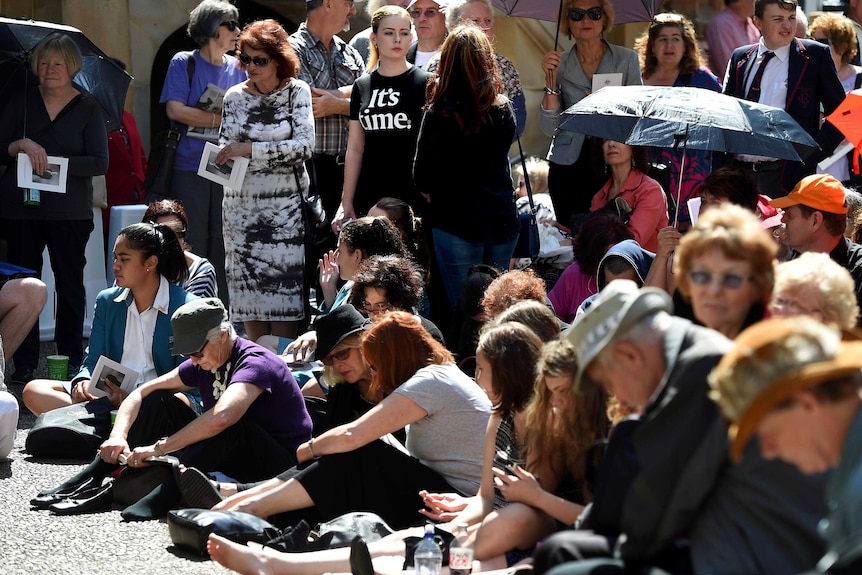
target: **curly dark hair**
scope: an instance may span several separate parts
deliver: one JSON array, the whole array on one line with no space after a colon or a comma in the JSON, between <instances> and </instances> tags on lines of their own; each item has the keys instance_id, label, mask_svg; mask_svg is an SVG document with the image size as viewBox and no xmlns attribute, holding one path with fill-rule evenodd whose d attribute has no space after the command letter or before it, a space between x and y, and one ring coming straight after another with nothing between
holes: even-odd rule
<instances>
[{"instance_id":1,"label":"curly dark hair","mask_svg":"<svg viewBox=\"0 0 862 575\"><path fill-rule=\"evenodd\" d=\"M358 311L363 308L362 304L365 299L366 288L370 287L385 290L386 296L392 309L411 312L422 299L424 286L422 275L417 266L409 259L394 255L378 255L364 259L360 264L355 275L349 301Z\"/></svg>"},{"instance_id":2,"label":"curly dark hair","mask_svg":"<svg viewBox=\"0 0 862 575\"><path fill-rule=\"evenodd\" d=\"M300 67L300 62L298 57L288 41L288 34L278 22L272 19L266 19L250 23L245 27L239 37L237 44L240 54L246 47L256 50L262 51L275 60L277 67L276 75L280 79L292 78L298 74ZM242 70L246 70L246 66L238 59L237 64Z\"/></svg>"},{"instance_id":3,"label":"curly dark hair","mask_svg":"<svg viewBox=\"0 0 862 575\"><path fill-rule=\"evenodd\" d=\"M578 263L581 273L592 276L597 273L598 265L609 247L627 239L634 239L630 230L623 220L614 214L606 213L598 213L585 222L573 241L572 246L575 259Z\"/></svg>"}]
</instances>

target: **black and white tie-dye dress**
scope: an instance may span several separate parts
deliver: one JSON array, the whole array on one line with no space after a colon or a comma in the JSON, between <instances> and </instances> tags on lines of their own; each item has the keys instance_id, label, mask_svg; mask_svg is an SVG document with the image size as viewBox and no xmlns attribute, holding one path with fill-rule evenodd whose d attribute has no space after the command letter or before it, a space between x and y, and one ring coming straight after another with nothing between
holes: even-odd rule
<instances>
[{"instance_id":1,"label":"black and white tie-dye dress","mask_svg":"<svg viewBox=\"0 0 862 575\"><path fill-rule=\"evenodd\" d=\"M306 83L294 77L283 89L266 96L251 93L243 82L230 88L225 95L219 145L237 142L253 142L252 156L240 190L224 187L223 218L227 282L230 294L230 314L232 321L292 321L304 317L303 294L304 249L300 188L307 195L309 180L303 162L311 157L315 138L310 89Z\"/></svg>"}]
</instances>

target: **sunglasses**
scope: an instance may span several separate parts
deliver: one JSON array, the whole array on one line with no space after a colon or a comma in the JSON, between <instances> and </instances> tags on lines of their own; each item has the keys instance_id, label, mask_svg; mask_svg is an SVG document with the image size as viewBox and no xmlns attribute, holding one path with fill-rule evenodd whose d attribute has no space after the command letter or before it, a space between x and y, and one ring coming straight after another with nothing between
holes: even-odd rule
<instances>
[{"instance_id":1,"label":"sunglasses","mask_svg":"<svg viewBox=\"0 0 862 575\"><path fill-rule=\"evenodd\" d=\"M220 25L225 27L231 32L236 31L240 24L236 21L230 20L232 21L229 21L221 22Z\"/></svg>"},{"instance_id":2,"label":"sunglasses","mask_svg":"<svg viewBox=\"0 0 862 575\"><path fill-rule=\"evenodd\" d=\"M590 20L597 21L601 20L603 16L603 11L601 7L594 7L586 10L575 8L568 10L568 19L575 22L579 22L583 20L585 16L588 16Z\"/></svg>"},{"instance_id":3,"label":"sunglasses","mask_svg":"<svg viewBox=\"0 0 862 575\"><path fill-rule=\"evenodd\" d=\"M665 24L670 23L677 24L682 23L684 18L683 15L675 13L661 13L655 15L652 21L654 23L661 24Z\"/></svg>"},{"instance_id":4,"label":"sunglasses","mask_svg":"<svg viewBox=\"0 0 862 575\"><path fill-rule=\"evenodd\" d=\"M346 361L350 355L353 348L348 348L340 351L336 353L332 353L327 356L323 361L324 365L328 366L332 366L335 361L342 362Z\"/></svg>"},{"instance_id":5,"label":"sunglasses","mask_svg":"<svg viewBox=\"0 0 862 575\"><path fill-rule=\"evenodd\" d=\"M829 38L828 37L824 37L822 38L812 38L812 40L814 40L820 43L828 46L831 43Z\"/></svg>"},{"instance_id":6,"label":"sunglasses","mask_svg":"<svg viewBox=\"0 0 862 575\"><path fill-rule=\"evenodd\" d=\"M415 9L410 12L411 16L415 21L424 15L428 19L432 19L437 16L440 10L433 8L426 9Z\"/></svg>"},{"instance_id":7,"label":"sunglasses","mask_svg":"<svg viewBox=\"0 0 862 575\"><path fill-rule=\"evenodd\" d=\"M688 273L689 280L694 284L701 286L711 285L714 281L718 281L720 286L730 289L738 289L747 281L752 278L745 276L729 273L713 275L709 272L703 271L692 271Z\"/></svg>"},{"instance_id":8,"label":"sunglasses","mask_svg":"<svg viewBox=\"0 0 862 575\"><path fill-rule=\"evenodd\" d=\"M202 347L197 351L192 353L186 354L181 354L182 357L187 358L191 358L200 359L203 357L203 353L209 342L205 341Z\"/></svg>"},{"instance_id":9,"label":"sunglasses","mask_svg":"<svg viewBox=\"0 0 862 575\"><path fill-rule=\"evenodd\" d=\"M273 60L269 57L252 57L247 55L243 53L239 53L238 57L242 64L246 66L253 64L254 66L261 67L265 66Z\"/></svg>"}]
</instances>

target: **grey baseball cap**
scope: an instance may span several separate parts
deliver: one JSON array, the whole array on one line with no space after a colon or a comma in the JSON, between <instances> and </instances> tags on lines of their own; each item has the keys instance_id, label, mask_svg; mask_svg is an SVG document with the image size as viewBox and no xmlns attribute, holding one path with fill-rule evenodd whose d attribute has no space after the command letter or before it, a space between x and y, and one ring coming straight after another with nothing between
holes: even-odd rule
<instances>
[{"instance_id":1,"label":"grey baseball cap","mask_svg":"<svg viewBox=\"0 0 862 575\"><path fill-rule=\"evenodd\" d=\"M203 348L206 340L206 336L209 331L228 319L228 314L221 301L217 298L204 298L194 300L183 305L176 310L171 318L171 323L173 331L173 338L172 355L186 355L197 352Z\"/></svg>"}]
</instances>

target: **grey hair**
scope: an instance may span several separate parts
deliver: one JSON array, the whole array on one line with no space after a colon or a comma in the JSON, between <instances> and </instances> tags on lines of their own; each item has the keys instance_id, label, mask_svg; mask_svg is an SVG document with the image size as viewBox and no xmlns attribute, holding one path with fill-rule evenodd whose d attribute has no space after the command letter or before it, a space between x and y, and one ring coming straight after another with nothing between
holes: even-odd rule
<instances>
[{"instance_id":1,"label":"grey hair","mask_svg":"<svg viewBox=\"0 0 862 575\"><path fill-rule=\"evenodd\" d=\"M232 3L222 0L203 0L189 13L189 22L187 28L187 35L200 47L206 45L209 39L218 37L220 24L226 16L238 21L239 17L239 11Z\"/></svg>"},{"instance_id":2,"label":"grey hair","mask_svg":"<svg viewBox=\"0 0 862 575\"><path fill-rule=\"evenodd\" d=\"M215 343L220 340L222 333L227 333L229 342L233 343L238 337L235 329L233 325L230 321L223 321L222 323L208 331L206 335L206 341L210 343Z\"/></svg>"},{"instance_id":3,"label":"grey hair","mask_svg":"<svg viewBox=\"0 0 862 575\"><path fill-rule=\"evenodd\" d=\"M456 0L446 5L446 25L448 30L452 30L459 25L465 8L469 3L480 3L486 5L489 9L492 19L494 14L493 6L491 0Z\"/></svg>"},{"instance_id":4,"label":"grey hair","mask_svg":"<svg viewBox=\"0 0 862 575\"><path fill-rule=\"evenodd\" d=\"M596 356L596 360L603 366L611 365L614 361L611 343L618 342L628 342L647 347L656 347L661 345L662 337L672 323L671 315L664 311L659 310L647 315L626 331L616 337Z\"/></svg>"}]
</instances>

